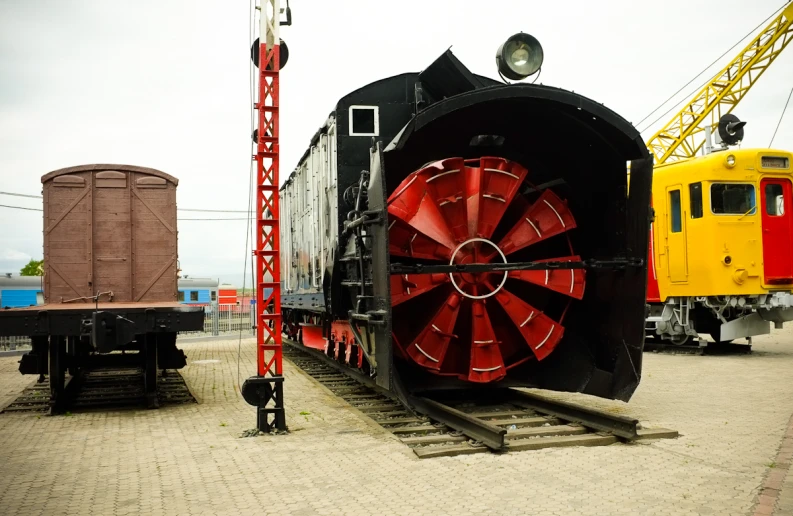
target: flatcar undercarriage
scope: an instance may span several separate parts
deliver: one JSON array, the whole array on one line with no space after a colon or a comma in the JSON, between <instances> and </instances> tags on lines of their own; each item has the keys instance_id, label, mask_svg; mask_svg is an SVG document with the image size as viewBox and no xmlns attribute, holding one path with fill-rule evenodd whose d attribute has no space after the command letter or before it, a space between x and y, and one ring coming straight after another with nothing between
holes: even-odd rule
<instances>
[{"instance_id":1,"label":"flatcar undercarriage","mask_svg":"<svg viewBox=\"0 0 793 516\"><path fill-rule=\"evenodd\" d=\"M183 368L186 364L185 354L175 346L178 331L193 331L202 329L204 320L203 307L191 307L168 302L150 305L133 303L100 303L96 304L72 304L46 305L22 309L0 311L0 336L31 336L32 350L21 357L19 371L23 374L39 375L39 383L48 375L50 390L50 413L58 413L67 409L75 387L85 372L109 369L132 369L142 371L143 386L147 407L158 408L158 371Z\"/></svg>"}]
</instances>

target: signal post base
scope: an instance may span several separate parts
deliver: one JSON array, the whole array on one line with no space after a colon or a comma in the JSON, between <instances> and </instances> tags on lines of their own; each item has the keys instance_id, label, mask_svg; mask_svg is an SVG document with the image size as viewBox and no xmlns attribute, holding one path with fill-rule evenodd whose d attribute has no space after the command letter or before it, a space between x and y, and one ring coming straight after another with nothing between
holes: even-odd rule
<instances>
[{"instance_id":1,"label":"signal post base","mask_svg":"<svg viewBox=\"0 0 793 516\"><path fill-rule=\"evenodd\" d=\"M283 376L256 376L248 378L242 385L242 396L248 404L257 407L257 429L262 432L270 433L274 430L281 432L288 431L283 403Z\"/></svg>"}]
</instances>

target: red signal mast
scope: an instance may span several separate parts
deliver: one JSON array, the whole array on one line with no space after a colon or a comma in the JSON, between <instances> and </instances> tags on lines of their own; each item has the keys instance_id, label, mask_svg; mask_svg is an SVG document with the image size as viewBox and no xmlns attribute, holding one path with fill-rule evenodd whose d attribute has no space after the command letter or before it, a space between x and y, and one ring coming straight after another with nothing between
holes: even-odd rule
<instances>
[{"instance_id":1,"label":"red signal mast","mask_svg":"<svg viewBox=\"0 0 793 516\"><path fill-rule=\"evenodd\" d=\"M257 347L257 376L249 378L242 385L242 395L248 403L257 407L257 429L268 433L274 429L283 431L287 429L283 401L280 264L279 199L279 72L288 55L287 47L280 39L280 25L291 25L291 12L287 3L285 23L280 21L280 0L262 0L260 10L260 37L255 41L251 50L253 63L259 68L258 102L254 105L258 112L258 128L254 134L257 146L256 154L251 157L257 162L256 189L256 247L253 252L256 257L256 289L255 320Z\"/></svg>"}]
</instances>

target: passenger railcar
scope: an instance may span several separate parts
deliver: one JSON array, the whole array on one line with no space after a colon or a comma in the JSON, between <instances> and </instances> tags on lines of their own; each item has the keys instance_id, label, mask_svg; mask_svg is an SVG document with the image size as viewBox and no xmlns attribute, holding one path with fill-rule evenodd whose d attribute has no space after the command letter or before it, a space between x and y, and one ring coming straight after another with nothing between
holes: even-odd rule
<instances>
[{"instance_id":1,"label":"passenger railcar","mask_svg":"<svg viewBox=\"0 0 793 516\"><path fill-rule=\"evenodd\" d=\"M143 370L144 391L150 407L157 406L157 369L181 369L186 363L186 356L176 346L176 332L201 330L204 322L203 307L183 305L177 302L177 263L176 178L158 170L126 165L83 165L54 171L42 176L44 256L43 305L0 310L0 336L31 336L32 350L21 358L19 370L23 374L49 375L52 409L56 410L65 394L66 372L77 377L85 370L107 366L136 367ZM135 351L127 354L110 354L117 350Z\"/></svg>"},{"instance_id":2,"label":"passenger railcar","mask_svg":"<svg viewBox=\"0 0 793 516\"><path fill-rule=\"evenodd\" d=\"M208 278L180 278L178 281L178 290L177 299L180 303L192 305L218 305L219 280Z\"/></svg>"},{"instance_id":3,"label":"passenger railcar","mask_svg":"<svg viewBox=\"0 0 793 516\"><path fill-rule=\"evenodd\" d=\"M11 308L40 305L44 305L43 288L43 277L28 277L15 275L7 273L4 277L0 277L0 308ZM177 301L182 304L197 305L223 304L224 302L234 304L236 299L228 300L219 293L218 281L207 278L179 278L178 282Z\"/></svg>"},{"instance_id":4,"label":"passenger railcar","mask_svg":"<svg viewBox=\"0 0 793 516\"><path fill-rule=\"evenodd\" d=\"M472 73L448 50L422 72L407 72L367 84L340 99L281 189L280 214L283 331L287 336L369 374L381 386L403 396L419 391L500 386L531 386L629 400L640 380L644 334L651 158L637 130L615 112L573 91L526 83L506 84ZM508 57L525 63L536 48L516 47L512 39ZM629 197L624 170L630 160L634 174Z\"/></svg>"},{"instance_id":5,"label":"passenger railcar","mask_svg":"<svg viewBox=\"0 0 793 516\"><path fill-rule=\"evenodd\" d=\"M778 329L785 322L793 320L793 221L791 153L772 149L735 149L727 148L701 157L656 167L653 176L653 205L655 216L651 231L648 301L651 306L647 327L650 335L680 345L702 334L708 334L718 343L770 333L772 322Z\"/></svg>"}]
</instances>

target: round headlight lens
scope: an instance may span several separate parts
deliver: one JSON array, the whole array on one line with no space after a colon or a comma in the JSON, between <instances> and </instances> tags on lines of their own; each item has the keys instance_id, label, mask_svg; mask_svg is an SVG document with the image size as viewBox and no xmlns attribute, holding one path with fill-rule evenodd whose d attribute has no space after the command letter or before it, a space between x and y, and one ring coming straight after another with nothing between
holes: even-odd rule
<instances>
[{"instance_id":1,"label":"round headlight lens","mask_svg":"<svg viewBox=\"0 0 793 516\"><path fill-rule=\"evenodd\" d=\"M726 158L726 162L729 167L733 167L735 164L736 160L734 155L730 155Z\"/></svg>"},{"instance_id":2,"label":"round headlight lens","mask_svg":"<svg viewBox=\"0 0 793 516\"><path fill-rule=\"evenodd\" d=\"M509 79L516 80L520 80L536 73L541 67L543 60L543 50L538 40L532 36L524 33L519 33L511 37L499 47L496 58L499 72Z\"/></svg>"}]
</instances>

